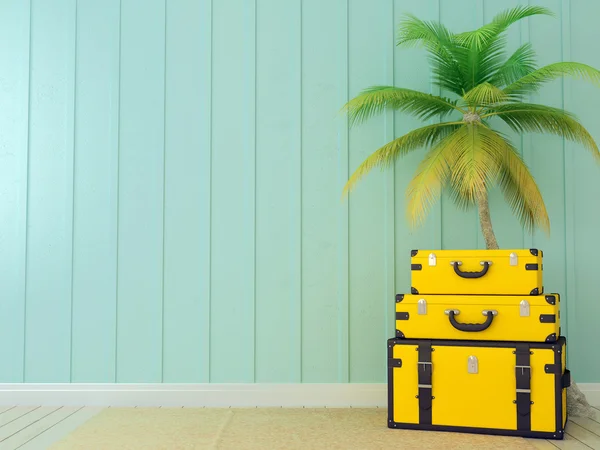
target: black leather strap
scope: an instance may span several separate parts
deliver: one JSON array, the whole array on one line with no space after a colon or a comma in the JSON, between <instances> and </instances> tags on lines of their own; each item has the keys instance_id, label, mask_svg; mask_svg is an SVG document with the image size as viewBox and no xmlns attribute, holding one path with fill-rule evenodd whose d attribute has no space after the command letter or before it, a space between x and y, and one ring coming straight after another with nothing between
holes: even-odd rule
<instances>
[{"instance_id":1,"label":"black leather strap","mask_svg":"<svg viewBox=\"0 0 600 450\"><path fill-rule=\"evenodd\" d=\"M516 347L516 367L515 371L516 377L516 402L517 418L517 430L524 431L531 431L531 378L530 355L530 350L528 344L518 344Z\"/></svg>"},{"instance_id":2,"label":"black leather strap","mask_svg":"<svg viewBox=\"0 0 600 450\"><path fill-rule=\"evenodd\" d=\"M425 425L431 425L432 423L432 366L432 357L431 341L422 341L418 347L418 381L419 411L419 423Z\"/></svg>"}]
</instances>

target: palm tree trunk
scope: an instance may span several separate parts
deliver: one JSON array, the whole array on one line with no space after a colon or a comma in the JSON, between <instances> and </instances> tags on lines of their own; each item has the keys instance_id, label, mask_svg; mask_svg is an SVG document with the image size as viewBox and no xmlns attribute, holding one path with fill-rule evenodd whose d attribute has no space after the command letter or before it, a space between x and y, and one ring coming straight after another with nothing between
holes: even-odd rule
<instances>
[{"instance_id":1,"label":"palm tree trunk","mask_svg":"<svg viewBox=\"0 0 600 450\"><path fill-rule=\"evenodd\" d=\"M478 206L480 223L482 231L486 244L486 248L495 250L499 248L493 229L491 219L489 207L487 190L478 194Z\"/></svg>"}]
</instances>

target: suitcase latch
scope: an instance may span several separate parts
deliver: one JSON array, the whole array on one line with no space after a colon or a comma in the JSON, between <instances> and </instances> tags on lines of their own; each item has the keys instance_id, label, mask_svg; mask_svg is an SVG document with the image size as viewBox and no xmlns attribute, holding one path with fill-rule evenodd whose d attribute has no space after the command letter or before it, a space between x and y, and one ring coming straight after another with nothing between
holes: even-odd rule
<instances>
[{"instance_id":1,"label":"suitcase latch","mask_svg":"<svg viewBox=\"0 0 600 450\"><path fill-rule=\"evenodd\" d=\"M417 307L418 313L419 315L423 315L427 314L427 307L426 300L424 299L419 299L417 303Z\"/></svg>"},{"instance_id":2,"label":"suitcase latch","mask_svg":"<svg viewBox=\"0 0 600 450\"><path fill-rule=\"evenodd\" d=\"M528 301L526 300L522 300L520 303L520 316L522 317L526 317L530 316L530 306Z\"/></svg>"},{"instance_id":3,"label":"suitcase latch","mask_svg":"<svg viewBox=\"0 0 600 450\"><path fill-rule=\"evenodd\" d=\"M437 256L433 253L430 253L428 259L429 266L436 266L436 261L437 263L436 257Z\"/></svg>"},{"instance_id":4,"label":"suitcase latch","mask_svg":"<svg viewBox=\"0 0 600 450\"><path fill-rule=\"evenodd\" d=\"M469 356L468 359L468 373L473 374L477 374L478 372L478 360L476 356Z\"/></svg>"},{"instance_id":5,"label":"suitcase latch","mask_svg":"<svg viewBox=\"0 0 600 450\"><path fill-rule=\"evenodd\" d=\"M516 253L512 252L509 256L510 266L517 266L518 264L518 258Z\"/></svg>"}]
</instances>

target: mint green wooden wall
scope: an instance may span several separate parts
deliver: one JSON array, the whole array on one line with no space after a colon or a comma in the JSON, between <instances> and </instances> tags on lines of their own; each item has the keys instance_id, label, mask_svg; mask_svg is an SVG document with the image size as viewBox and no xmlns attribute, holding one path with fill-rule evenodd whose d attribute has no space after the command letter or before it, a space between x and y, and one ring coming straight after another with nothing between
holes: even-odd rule
<instances>
[{"instance_id":1,"label":"mint green wooden wall","mask_svg":"<svg viewBox=\"0 0 600 450\"><path fill-rule=\"evenodd\" d=\"M417 124L414 120L389 113L358 129L348 129L339 109L349 97L370 84L395 84L434 92L423 53L394 47L394 28L401 14L408 11L427 19L441 19L456 31L479 26L501 8L528 3L524 0L284 0L0 0L0 382L383 382L385 378L385 340L393 334L393 294L409 290L409 249L414 248L482 248L476 214L459 213L446 198L437 206L425 226L413 233L406 227L404 189L422 153L411 155L390 171L369 175L347 202L339 199L348 174L374 149ZM543 190L552 221L552 237L525 235L497 192L492 195L493 217L502 247L539 247L545 251L546 290L562 293L563 330L568 334L570 367L577 382L600 382L600 361L589 353L599 338L600 168L577 146L552 137L528 136L516 140ZM600 67L600 29L595 25L600 6L595 0L530 0L553 8L558 18L535 18L511 30L510 47L531 40L539 53L540 64L571 58ZM556 81L532 99L574 111L600 141L599 91L585 84Z\"/></svg>"}]
</instances>

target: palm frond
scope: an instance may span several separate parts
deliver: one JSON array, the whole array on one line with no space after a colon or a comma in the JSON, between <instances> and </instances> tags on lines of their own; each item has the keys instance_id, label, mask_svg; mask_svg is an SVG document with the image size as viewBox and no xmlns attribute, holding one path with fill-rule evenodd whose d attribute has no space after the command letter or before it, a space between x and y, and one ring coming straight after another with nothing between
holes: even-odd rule
<instances>
[{"instance_id":1,"label":"palm frond","mask_svg":"<svg viewBox=\"0 0 600 450\"><path fill-rule=\"evenodd\" d=\"M600 152L593 138L587 130L578 121L573 115L560 109L542 105L523 103L518 102L501 105L491 108L490 112L480 117L484 118L496 116L508 124L510 128L520 133L527 132L550 133L581 144L590 151L596 160L600 163Z\"/></svg>"},{"instance_id":2,"label":"palm frond","mask_svg":"<svg viewBox=\"0 0 600 450\"><path fill-rule=\"evenodd\" d=\"M505 87L504 90L507 94L514 95L521 95L538 91L541 87L544 84L564 76L570 76L589 81L600 86L600 71L586 64L574 62L559 62L545 66L527 74Z\"/></svg>"},{"instance_id":3,"label":"palm frond","mask_svg":"<svg viewBox=\"0 0 600 450\"><path fill-rule=\"evenodd\" d=\"M476 86L463 96L463 100L472 108L484 106L487 106L504 102L508 98L504 91L490 83L485 82Z\"/></svg>"},{"instance_id":4,"label":"palm frond","mask_svg":"<svg viewBox=\"0 0 600 450\"><path fill-rule=\"evenodd\" d=\"M358 181L374 168L378 166L382 168L389 167L398 158L420 148L427 147L433 145L453 132L463 122L444 122L430 125L413 130L402 136L388 143L374 152L361 163L349 179L344 187L343 194L344 195L351 191Z\"/></svg>"},{"instance_id":5,"label":"palm frond","mask_svg":"<svg viewBox=\"0 0 600 450\"><path fill-rule=\"evenodd\" d=\"M409 89L398 88L393 86L374 86L363 90L358 96L348 102L343 108L348 112L350 125L358 124L388 109L409 113L424 121L437 116L442 117L455 110L463 112L457 106L457 101Z\"/></svg>"},{"instance_id":6,"label":"palm frond","mask_svg":"<svg viewBox=\"0 0 600 450\"><path fill-rule=\"evenodd\" d=\"M441 23L432 21L424 21L410 14L405 14L400 22L397 38L397 46L413 47L421 44L429 52L431 65L436 83L445 89L458 95L462 95L465 85L465 73L463 69L466 52L456 45L453 34Z\"/></svg>"},{"instance_id":7,"label":"palm frond","mask_svg":"<svg viewBox=\"0 0 600 450\"><path fill-rule=\"evenodd\" d=\"M428 152L417 168L416 174L409 184L406 192L407 198L407 216L411 226L416 226L422 223L433 205L439 197L442 187L447 181L451 175L451 169L458 158L468 145L469 134L467 126L463 124L441 140L432 148Z\"/></svg>"},{"instance_id":8,"label":"palm frond","mask_svg":"<svg viewBox=\"0 0 600 450\"><path fill-rule=\"evenodd\" d=\"M455 38L462 46L473 47L479 50L483 49L502 33L515 23L527 17L538 15L544 15L555 16L550 9L544 7L520 5L497 14L490 23L484 25L476 30L458 34Z\"/></svg>"},{"instance_id":9,"label":"palm frond","mask_svg":"<svg viewBox=\"0 0 600 450\"><path fill-rule=\"evenodd\" d=\"M549 233L550 228L549 217L540 191L533 176L519 154L517 149L511 144L509 140L493 130L485 129L480 131L501 150L502 163L497 182L509 206L523 227L528 231L532 231L536 226Z\"/></svg>"},{"instance_id":10,"label":"palm frond","mask_svg":"<svg viewBox=\"0 0 600 450\"><path fill-rule=\"evenodd\" d=\"M475 204L479 193L486 192L488 187L494 183L501 169L503 148L498 142L488 136L488 128L481 124L474 123L468 126L469 132L469 142L468 147L457 159L452 170L451 184L453 199L459 207L466 208Z\"/></svg>"},{"instance_id":11,"label":"palm frond","mask_svg":"<svg viewBox=\"0 0 600 450\"><path fill-rule=\"evenodd\" d=\"M518 48L495 72L489 82L498 86L506 86L536 70L535 61L536 54L530 43L525 43Z\"/></svg>"}]
</instances>

